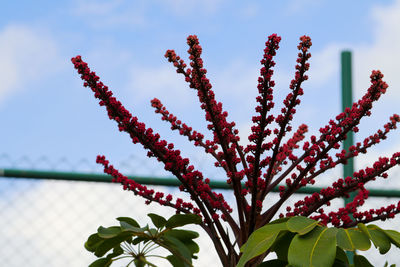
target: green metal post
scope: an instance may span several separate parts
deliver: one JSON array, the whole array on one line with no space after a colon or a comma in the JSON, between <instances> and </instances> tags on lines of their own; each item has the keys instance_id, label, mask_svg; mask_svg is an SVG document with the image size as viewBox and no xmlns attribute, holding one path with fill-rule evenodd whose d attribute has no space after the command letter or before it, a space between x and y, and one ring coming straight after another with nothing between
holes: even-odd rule
<instances>
[{"instance_id":1,"label":"green metal post","mask_svg":"<svg viewBox=\"0 0 400 267\"><path fill-rule=\"evenodd\" d=\"M353 102L352 91L352 55L350 51L341 51L341 68L342 106L343 112L347 107L351 108ZM343 174L344 178L348 177L353 175L354 169L354 164L353 157L347 160L347 164L343 165ZM347 135L346 139L343 143L343 148L348 152L349 147L354 144L353 136L353 132L351 130ZM353 200L356 194L355 192L350 194L350 197L345 199L345 205ZM347 252L347 255L351 264L353 264L353 258L354 252Z\"/></svg>"}]
</instances>

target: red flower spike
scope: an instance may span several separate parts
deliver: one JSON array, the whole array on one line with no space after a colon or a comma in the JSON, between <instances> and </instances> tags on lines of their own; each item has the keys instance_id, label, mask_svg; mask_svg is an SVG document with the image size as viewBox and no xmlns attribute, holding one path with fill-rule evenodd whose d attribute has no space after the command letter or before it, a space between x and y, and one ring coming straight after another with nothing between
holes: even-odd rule
<instances>
[{"instance_id":1,"label":"red flower spike","mask_svg":"<svg viewBox=\"0 0 400 267\"><path fill-rule=\"evenodd\" d=\"M227 112L222 110L222 103L215 100L215 93L211 90L212 86L206 76L206 71L203 67L203 61L201 58L202 49L196 35L190 35L187 39L189 57L191 69L189 69L185 72L183 67L178 64L177 71L185 76L185 81L189 82L189 87L197 90L198 96L201 104L201 108L206 111L205 118L210 124L206 127L213 132L213 143L220 145L222 152L218 155L219 159L218 162L220 166L232 173L231 179L239 210L244 210L242 206L247 205L245 199L241 197L241 186L238 171L236 166L238 162L242 162L245 168L244 155L240 145L238 145L239 138L237 129L234 129L235 123L233 122L228 123L226 119L228 114ZM176 62L178 59L173 50L168 50L166 56L170 62ZM244 227L244 215L241 211L239 218L241 226ZM239 154L239 158L236 152L236 150Z\"/></svg>"},{"instance_id":2,"label":"red flower spike","mask_svg":"<svg viewBox=\"0 0 400 267\"><path fill-rule=\"evenodd\" d=\"M191 127L188 126L180 121L172 114L168 112L159 99L155 98L151 100L151 104L155 109L155 113L158 113L162 115L162 120L167 121L171 124L171 130L178 130L181 135L188 137L188 141L193 141L195 146L200 146L204 148L206 153L209 153L214 156L217 160L216 164L220 167L221 158L217 156L216 151L218 148L214 141L207 140L203 143L204 135L196 131L193 131Z\"/></svg>"},{"instance_id":3,"label":"red flower spike","mask_svg":"<svg viewBox=\"0 0 400 267\"><path fill-rule=\"evenodd\" d=\"M295 107L301 103L297 96L303 95L303 89L301 88L302 82L309 78L304 74L309 68L309 63L306 61L312 56L308 51L312 44L310 37L306 36L300 37L300 42L298 46L299 52L297 61L298 63L295 68L296 68L295 79L292 80L289 87L292 91L287 96L283 103L285 107L281 111L283 112L275 118L275 122L280 126L280 130L276 134L277 136L273 143L274 147L267 171L267 186L271 183L273 175L272 175L274 167L275 162L280 148L280 144L282 139L286 134L287 130L291 130L291 127L287 127L293 118L293 114L295 114ZM262 196L265 196L269 191L264 191Z\"/></svg>"},{"instance_id":4,"label":"red flower spike","mask_svg":"<svg viewBox=\"0 0 400 267\"><path fill-rule=\"evenodd\" d=\"M81 75L81 77L89 87L91 87L97 98L99 98L106 107L108 112L109 118L117 121L119 130L129 133L134 144L140 142L145 148L150 150L149 156L155 157L160 161L164 162L166 170L170 171L184 182L190 182L185 186L192 196L196 196L204 190L209 194L213 195L209 187L202 187L202 174L197 171L193 171L192 168L188 168L189 160L180 156L180 151L171 149L174 144L169 144L164 140L160 140L159 134L153 134L153 130L150 128L147 129L144 123L138 122L137 118L132 116L122 105L122 104L113 97L111 91L99 81L99 77L93 72L91 72L86 63L82 61L81 57L78 56L72 59L72 61L75 67ZM190 175L191 179L184 179L185 175ZM198 185L203 190L197 190ZM206 205L211 207L210 204L205 203ZM200 201L196 204L199 205Z\"/></svg>"},{"instance_id":5,"label":"red flower spike","mask_svg":"<svg viewBox=\"0 0 400 267\"><path fill-rule=\"evenodd\" d=\"M152 201L157 202L161 205L173 207L177 208L181 212L186 213L190 213L193 206L191 203L185 203L186 208L177 207L172 201L173 197L169 194L163 202L164 193L160 192L156 192L152 189L150 190L145 186L138 183L133 180L128 178L120 173L111 165L109 165L109 161L105 159L105 156L97 156L96 162L104 166L104 173L111 175L113 178L113 182L120 183L126 190L133 191L134 194L141 196L146 199L146 204L150 204Z\"/></svg>"},{"instance_id":6,"label":"red flower spike","mask_svg":"<svg viewBox=\"0 0 400 267\"><path fill-rule=\"evenodd\" d=\"M383 75L378 71L373 71L371 75L371 85L366 94L357 102L353 104L352 108L346 108L344 117L341 113L337 118L341 119L337 122L330 120L329 125L325 126L324 131L325 133L321 135L319 139L311 138L312 146L305 149L305 154L298 159L296 163L302 160L307 163L308 166L302 170L299 176L291 187L296 188L311 169L313 169L318 161L328 158L327 152L332 148L336 149L340 147L339 142L344 140L348 131L352 130L354 126L358 125L362 117L369 116L372 105L373 102L378 100L382 94L386 92L387 84L382 81ZM293 190L288 190L286 196L282 198L279 202L282 203L293 193ZM276 186L284 177L280 176L269 188L270 190L272 186ZM320 143L326 143L326 144L324 149L320 150ZM295 163L288 169L294 168Z\"/></svg>"},{"instance_id":7,"label":"red flower spike","mask_svg":"<svg viewBox=\"0 0 400 267\"><path fill-rule=\"evenodd\" d=\"M400 152L394 154L390 157L381 157L369 167L354 172L352 176L341 178L319 192L305 197L291 206L286 207L286 214L278 214L281 207L299 188L314 184L320 174L340 164L346 164L347 160L367 152L370 147L386 139L389 132L397 128L400 118L397 114L391 116L389 122L381 129L345 150L341 149L341 144L350 131L357 132L361 119L370 115L373 104L386 92L388 85L382 80L383 76L379 71L373 71L370 77L371 85L363 97L320 128L318 135L314 135L301 145L308 127L303 123L290 138L283 140L292 129L291 121L300 102L299 97L304 94L302 85L308 78L311 39L305 35L300 38L298 58L295 68L295 76L289 86L290 91L276 115L270 114L274 107L273 90L275 83L272 78L275 64L273 60L282 38L274 34L268 37L261 64L260 75L257 88L259 93L257 97L256 115L252 117L251 134L247 137L250 142L244 149L239 143L238 131L235 127L235 123L227 120L228 113L222 109L222 103L217 102L201 56L202 52L197 36L192 35L187 38L190 67L172 50L167 50L165 56L184 77L185 81L196 91L207 122L207 127L212 133L210 140L205 140L204 135L194 130L168 111L157 98L153 99L151 103L157 113L161 114L161 119L170 123L172 130L176 130L216 159L214 166L225 169L227 182L233 188L237 207L238 223L230 216L233 210L225 200L223 195L212 191L210 187L210 179L206 178L177 150L173 144L161 139L160 135L131 115L100 80L96 73L91 71L79 55L71 60L84 81L83 85L92 89L101 106L105 106L109 117L117 122L118 129L129 134L133 143L141 143L148 151L147 156L155 158L164 164L164 168L178 178L181 182L180 189L190 194L191 201L187 202L148 188L122 175L101 155L96 161L104 166L104 172L112 176L114 182L121 183L124 189L146 198L146 204L153 202L175 208L177 213L195 213L203 218L202 226L211 237L224 266L228 266L232 259L237 260L241 256L234 249L234 242L242 246L253 231L271 221L275 216L284 217L300 215L319 220L321 224L329 224L340 227L351 227L360 222L364 223L392 218L400 211L400 202L382 208L359 211L369 196L365 184L380 177L384 179L388 177L387 171L400 163ZM325 212L322 206L329 206L332 200L336 198L349 197L350 192L358 192L357 196L344 207L335 211ZM266 195L279 185L280 198L272 205L263 211ZM228 223L234 232L235 239L232 243L219 218ZM249 194L251 198L251 204L243 197ZM245 186L240 183L246 175ZM274 122L278 127L271 127Z\"/></svg>"}]
</instances>

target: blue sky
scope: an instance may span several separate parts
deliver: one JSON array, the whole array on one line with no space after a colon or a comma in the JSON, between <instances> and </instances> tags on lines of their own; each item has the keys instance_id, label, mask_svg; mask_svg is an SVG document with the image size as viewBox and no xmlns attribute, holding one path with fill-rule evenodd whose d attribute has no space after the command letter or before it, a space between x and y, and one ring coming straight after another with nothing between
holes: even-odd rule
<instances>
[{"instance_id":1,"label":"blue sky","mask_svg":"<svg viewBox=\"0 0 400 267\"><path fill-rule=\"evenodd\" d=\"M288 93L288 85L293 76L298 38L305 33L313 39L310 79L304 85L305 94L293 124L308 123L312 133L340 111L339 54L342 49L353 50L355 96L361 96L367 86L371 69L382 69L390 86L389 92L375 108L373 117L363 123L359 138L382 126L392 113L400 113L397 104L400 97L400 80L396 71L400 53L398 49L400 42L400 1L326 1L228 1L224 0L184 1L133 1L113 0L107 1L10 1L3 5L0 18L0 94L1 152L14 159L25 155L33 159L45 156L52 159L65 157L73 161L83 159L94 161L96 154L106 154L114 163L133 155L146 158L140 146L131 144L127 134L119 133L114 122L109 121L103 107L99 107L90 90L84 87L70 61L71 57L80 54L130 111L168 140L175 142L185 155L195 157L203 153L168 128L154 112L149 103L156 96L179 118L206 133L204 117L198 105L196 93L192 91L163 56L167 49L175 49L183 58L187 58L186 37L190 34L198 35L202 46L205 65L218 100L222 101L232 120L236 121L245 144L250 126L250 120L254 112L257 80L264 44L269 34L276 33L283 37L276 59L276 107L280 106L282 98ZM393 133L387 143L376 149L376 155L400 146L400 139Z\"/></svg>"}]
</instances>

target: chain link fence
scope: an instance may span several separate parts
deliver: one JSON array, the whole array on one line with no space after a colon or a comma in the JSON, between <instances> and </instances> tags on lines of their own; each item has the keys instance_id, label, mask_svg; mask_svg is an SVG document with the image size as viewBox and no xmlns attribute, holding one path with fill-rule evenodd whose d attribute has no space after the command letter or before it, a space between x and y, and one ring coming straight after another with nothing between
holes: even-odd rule
<instances>
[{"instance_id":1,"label":"chain link fence","mask_svg":"<svg viewBox=\"0 0 400 267\"><path fill-rule=\"evenodd\" d=\"M83 245L89 235L95 232L100 225L106 226L117 225L115 218L123 216L136 218L140 225L152 222L145 214L154 213L167 217L174 215L174 210L157 204L145 205L142 198L134 196L132 192L123 191L118 184L87 182L13 178L0 177L0 257L2 261L0 266L17 267L25 266L42 267L87 266L96 259L93 255L84 249ZM71 164L65 159L50 161L44 157L34 161L26 157L13 161L4 155L0 155L0 168L43 169L100 173L100 167L83 160L76 164ZM211 240L200 227L191 227L189 229L198 231L201 235L197 240L200 246L199 259L194 261L194 266L221 266ZM360 253L368 256L374 266L383 266L386 260L390 263L400 263L400 250L393 246L387 255L380 255L376 249L372 248L368 251ZM398 201L393 198L378 198L372 197L367 201L366 208L385 206ZM389 221L375 223L387 229L400 230L400 217ZM144 167L144 162L135 160L135 170L146 176L160 175ZM154 190L166 192L187 199L178 189L169 187L153 186ZM130 174L134 173L129 168L132 164L134 157L115 165L120 168L123 173ZM332 203L332 208L338 208L344 204L340 199ZM169 266L168 262L163 260L153 260L159 266ZM268 200L272 203L280 196L272 194ZM118 261L111 266L125 266L126 262ZM297 195L291 200L291 204L305 196ZM228 202L234 207L232 198L227 197ZM224 191L224 196L232 195L232 192Z\"/></svg>"}]
</instances>

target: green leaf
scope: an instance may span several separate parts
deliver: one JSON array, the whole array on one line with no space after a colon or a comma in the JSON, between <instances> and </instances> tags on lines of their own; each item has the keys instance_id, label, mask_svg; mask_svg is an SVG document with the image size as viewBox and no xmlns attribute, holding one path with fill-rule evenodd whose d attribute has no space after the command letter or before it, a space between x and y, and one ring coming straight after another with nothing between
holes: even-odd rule
<instances>
[{"instance_id":1,"label":"green leaf","mask_svg":"<svg viewBox=\"0 0 400 267\"><path fill-rule=\"evenodd\" d=\"M104 240L96 249L95 253L94 253L97 257L101 257L107 253L107 252L115 247L121 245L119 244L123 242L132 237L125 235L121 235L123 236L118 236Z\"/></svg>"},{"instance_id":2,"label":"green leaf","mask_svg":"<svg viewBox=\"0 0 400 267\"><path fill-rule=\"evenodd\" d=\"M245 265L246 262L255 257L262 254L272 246L278 235L282 230L288 230L285 222L274 224L268 224L258 229L252 233L245 244L241 247L240 251L243 253L238 263L237 267L241 267Z\"/></svg>"},{"instance_id":3,"label":"green leaf","mask_svg":"<svg viewBox=\"0 0 400 267\"><path fill-rule=\"evenodd\" d=\"M132 240L132 244L135 245L139 244L141 242L150 240L148 239L150 238L146 235L144 236L139 236Z\"/></svg>"},{"instance_id":4,"label":"green leaf","mask_svg":"<svg viewBox=\"0 0 400 267\"><path fill-rule=\"evenodd\" d=\"M182 226L189 224L201 224L202 220L201 217L195 214L176 214L169 218L165 225L166 228L174 228Z\"/></svg>"},{"instance_id":5,"label":"green leaf","mask_svg":"<svg viewBox=\"0 0 400 267\"><path fill-rule=\"evenodd\" d=\"M161 228L164 227L167 221L165 218L159 215L152 213L148 213L150 214L147 214L151 219L153 223L157 228Z\"/></svg>"},{"instance_id":6,"label":"green leaf","mask_svg":"<svg viewBox=\"0 0 400 267\"><path fill-rule=\"evenodd\" d=\"M193 258L193 254L198 253L200 249L198 244L192 240L185 240L187 241L182 241L182 242L189 250L192 254L192 258Z\"/></svg>"},{"instance_id":7,"label":"green leaf","mask_svg":"<svg viewBox=\"0 0 400 267\"><path fill-rule=\"evenodd\" d=\"M336 238L337 228L329 228L317 226L312 231L305 235L296 235L293 239L290 245L288 253L288 263L296 267L305 267L309 266L316 267L324 267L331 266L334 262L336 254Z\"/></svg>"},{"instance_id":8,"label":"green leaf","mask_svg":"<svg viewBox=\"0 0 400 267\"><path fill-rule=\"evenodd\" d=\"M400 233L396 231L392 230L383 230L387 237L389 237L389 238L393 244L394 244L398 247L400 247Z\"/></svg>"},{"instance_id":9,"label":"green leaf","mask_svg":"<svg viewBox=\"0 0 400 267\"><path fill-rule=\"evenodd\" d=\"M179 229L172 229L170 230L165 232L164 235L167 235L172 236L181 240L190 240L199 237L199 233L198 233L194 231Z\"/></svg>"},{"instance_id":10,"label":"green leaf","mask_svg":"<svg viewBox=\"0 0 400 267\"><path fill-rule=\"evenodd\" d=\"M126 217L118 217L117 220L121 222L122 222L122 221L127 223L135 227L141 228L140 227L140 226L137 222L137 221L132 218Z\"/></svg>"},{"instance_id":11,"label":"green leaf","mask_svg":"<svg viewBox=\"0 0 400 267\"><path fill-rule=\"evenodd\" d=\"M158 230L154 228L152 228L148 230L151 237L157 237L158 235Z\"/></svg>"},{"instance_id":12,"label":"green leaf","mask_svg":"<svg viewBox=\"0 0 400 267\"><path fill-rule=\"evenodd\" d=\"M163 236L162 240L158 240L158 244L169 250L172 254L186 262L187 266L191 266L192 258L192 254L188 248L180 240L175 238L171 236Z\"/></svg>"},{"instance_id":13,"label":"green leaf","mask_svg":"<svg viewBox=\"0 0 400 267\"><path fill-rule=\"evenodd\" d=\"M122 231L127 232L131 232L137 234L142 234L149 229L148 226L146 226L141 228L133 226L130 224L124 221L121 221L120 223L121 227L120 227Z\"/></svg>"},{"instance_id":14,"label":"green leaf","mask_svg":"<svg viewBox=\"0 0 400 267\"><path fill-rule=\"evenodd\" d=\"M284 218L280 218L270 222L267 224L275 224L279 223L286 222L293 217L282 217Z\"/></svg>"},{"instance_id":15,"label":"green leaf","mask_svg":"<svg viewBox=\"0 0 400 267\"><path fill-rule=\"evenodd\" d=\"M275 260L270 260L262 263L257 266L258 267L283 267L287 266L288 263L285 261L277 259L273 259Z\"/></svg>"},{"instance_id":16,"label":"green leaf","mask_svg":"<svg viewBox=\"0 0 400 267\"><path fill-rule=\"evenodd\" d=\"M341 248L348 251L353 251L357 249L359 250L363 250L364 251L369 249L371 245L370 241L367 235L364 234L360 229L354 228L345 229L340 227L336 236L337 240L337 245Z\"/></svg>"},{"instance_id":17,"label":"green leaf","mask_svg":"<svg viewBox=\"0 0 400 267\"><path fill-rule=\"evenodd\" d=\"M350 267L350 266L349 264L337 259L336 258L332 266L333 267Z\"/></svg>"},{"instance_id":18,"label":"green leaf","mask_svg":"<svg viewBox=\"0 0 400 267\"><path fill-rule=\"evenodd\" d=\"M85 243L84 246L88 251L93 252L94 252L99 244L105 240L99 236L96 232L95 234L90 235L88 239Z\"/></svg>"},{"instance_id":19,"label":"green leaf","mask_svg":"<svg viewBox=\"0 0 400 267\"><path fill-rule=\"evenodd\" d=\"M369 232L367 226L366 228L365 224L361 223L358 223L357 226L364 234L368 236L369 239L373 239L372 238Z\"/></svg>"},{"instance_id":20,"label":"green leaf","mask_svg":"<svg viewBox=\"0 0 400 267\"><path fill-rule=\"evenodd\" d=\"M288 231L281 231L281 232L278 236L271 249L271 250L275 252L279 260L287 261L288 250L291 242L293 238L296 234Z\"/></svg>"},{"instance_id":21,"label":"green leaf","mask_svg":"<svg viewBox=\"0 0 400 267\"><path fill-rule=\"evenodd\" d=\"M336 247L336 259L348 265L349 263L348 258L346 254L343 249L339 248L341 247Z\"/></svg>"},{"instance_id":22,"label":"green leaf","mask_svg":"<svg viewBox=\"0 0 400 267\"><path fill-rule=\"evenodd\" d=\"M193 241L193 239L199 237L199 234L196 232L188 230L176 229L172 229L163 233L163 236L172 237L173 237L179 240L189 249L192 254L192 255L199 252L199 247L197 243Z\"/></svg>"},{"instance_id":23,"label":"green leaf","mask_svg":"<svg viewBox=\"0 0 400 267\"><path fill-rule=\"evenodd\" d=\"M122 249L120 245L117 246L113 248L113 252L107 255L106 257L107 259L111 259L120 255L124 253L124 250Z\"/></svg>"},{"instance_id":24,"label":"green leaf","mask_svg":"<svg viewBox=\"0 0 400 267\"><path fill-rule=\"evenodd\" d=\"M375 246L379 248L379 252L382 254L386 254L390 249L391 248L391 244L390 240L382 230L378 227L374 225L369 225L368 224L367 229L369 232L371 239Z\"/></svg>"},{"instance_id":25,"label":"green leaf","mask_svg":"<svg viewBox=\"0 0 400 267\"><path fill-rule=\"evenodd\" d=\"M289 231L297 233L300 235L302 235L306 234L315 228L318 223L318 221L313 220L309 218L301 216L297 216L289 219L286 224Z\"/></svg>"},{"instance_id":26,"label":"green leaf","mask_svg":"<svg viewBox=\"0 0 400 267\"><path fill-rule=\"evenodd\" d=\"M354 260L354 267L374 267L364 256L360 255L354 255L353 262Z\"/></svg>"},{"instance_id":27,"label":"green leaf","mask_svg":"<svg viewBox=\"0 0 400 267\"><path fill-rule=\"evenodd\" d=\"M105 228L101 226L97 230L99 237L104 238L106 239L115 237L119 234L121 233L121 228L117 226L113 226L111 227Z\"/></svg>"},{"instance_id":28,"label":"green leaf","mask_svg":"<svg viewBox=\"0 0 400 267\"><path fill-rule=\"evenodd\" d=\"M174 255L170 255L165 258L170 262L173 267L185 267L185 265L182 260Z\"/></svg>"},{"instance_id":29,"label":"green leaf","mask_svg":"<svg viewBox=\"0 0 400 267\"><path fill-rule=\"evenodd\" d=\"M111 265L112 261L106 258L103 258L99 259L90 264L89 267L107 267Z\"/></svg>"}]
</instances>

